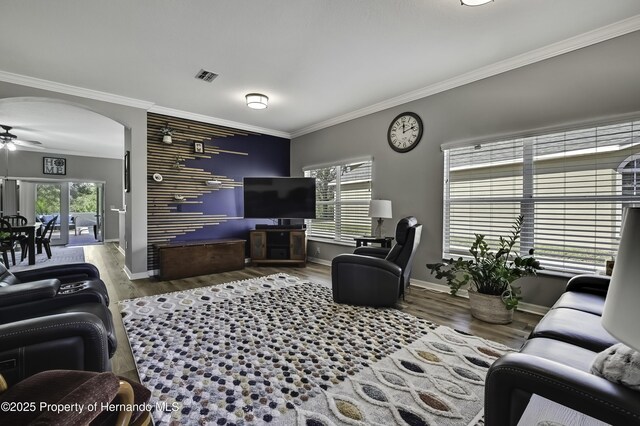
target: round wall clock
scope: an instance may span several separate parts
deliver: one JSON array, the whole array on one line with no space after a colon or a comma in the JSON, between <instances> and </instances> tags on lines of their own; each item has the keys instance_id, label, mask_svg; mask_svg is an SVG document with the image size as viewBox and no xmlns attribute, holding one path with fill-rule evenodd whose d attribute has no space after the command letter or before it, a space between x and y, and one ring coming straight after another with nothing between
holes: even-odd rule
<instances>
[{"instance_id":1,"label":"round wall clock","mask_svg":"<svg viewBox=\"0 0 640 426\"><path fill-rule=\"evenodd\" d=\"M413 149L419 142L423 133L423 122L417 114L410 112L404 112L397 116L390 124L387 134L388 142L392 149L401 153L407 152Z\"/></svg>"}]
</instances>

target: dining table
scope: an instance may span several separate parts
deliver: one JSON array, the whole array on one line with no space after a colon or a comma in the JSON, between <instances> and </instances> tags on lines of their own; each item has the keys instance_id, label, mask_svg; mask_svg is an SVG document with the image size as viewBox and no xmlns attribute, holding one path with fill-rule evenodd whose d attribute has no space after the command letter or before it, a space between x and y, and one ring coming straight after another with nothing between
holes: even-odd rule
<instances>
[{"instance_id":1,"label":"dining table","mask_svg":"<svg viewBox=\"0 0 640 426\"><path fill-rule=\"evenodd\" d=\"M26 224L26 225L13 226L12 229L17 232L25 233L27 235L28 247L28 264L33 266L36 262L36 236L37 232L41 227L43 223L37 222Z\"/></svg>"}]
</instances>

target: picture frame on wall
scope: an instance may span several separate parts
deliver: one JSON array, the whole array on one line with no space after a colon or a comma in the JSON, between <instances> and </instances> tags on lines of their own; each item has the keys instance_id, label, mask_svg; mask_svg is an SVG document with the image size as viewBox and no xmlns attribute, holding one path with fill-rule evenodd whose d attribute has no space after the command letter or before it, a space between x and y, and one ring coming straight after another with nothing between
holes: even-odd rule
<instances>
[{"instance_id":1,"label":"picture frame on wall","mask_svg":"<svg viewBox=\"0 0 640 426\"><path fill-rule=\"evenodd\" d=\"M48 175L66 175L66 158L48 157L43 157L43 174Z\"/></svg>"},{"instance_id":2,"label":"picture frame on wall","mask_svg":"<svg viewBox=\"0 0 640 426\"><path fill-rule=\"evenodd\" d=\"M204 146L203 142L194 142L194 152L196 153L203 154L204 152Z\"/></svg>"},{"instance_id":3,"label":"picture frame on wall","mask_svg":"<svg viewBox=\"0 0 640 426\"><path fill-rule=\"evenodd\" d=\"M130 175L130 151L126 151L124 158L124 188L125 192L130 192L131 188Z\"/></svg>"}]
</instances>

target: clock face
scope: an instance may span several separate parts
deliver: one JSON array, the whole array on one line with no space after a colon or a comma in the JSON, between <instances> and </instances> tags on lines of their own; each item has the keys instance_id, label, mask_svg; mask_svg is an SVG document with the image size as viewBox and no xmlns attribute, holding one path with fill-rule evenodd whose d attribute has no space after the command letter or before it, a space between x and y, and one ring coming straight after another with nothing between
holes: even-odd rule
<instances>
[{"instance_id":1,"label":"clock face","mask_svg":"<svg viewBox=\"0 0 640 426\"><path fill-rule=\"evenodd\" d=\"M398 152L408 152L416 146L422 137L423 129L422 121L416 113L406 112L397 116L390 124L387 135L389 144L391 148Z\"/></svg>"}]
</instances>

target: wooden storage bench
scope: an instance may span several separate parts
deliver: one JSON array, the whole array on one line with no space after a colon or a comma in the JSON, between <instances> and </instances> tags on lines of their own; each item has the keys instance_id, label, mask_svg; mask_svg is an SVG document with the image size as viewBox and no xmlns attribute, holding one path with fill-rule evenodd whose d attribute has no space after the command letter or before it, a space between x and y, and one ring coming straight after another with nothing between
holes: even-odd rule
<instances>
[{"instance_id":1,"label":"wooden storage bench","mask_svg":"<svg viewBox=\"0 0 640 426\"><path fill-rule=\"evenodd\" d=\"M160 280L169 280L236 270L243 269L245 262L245 240L235 239L221 239L219 240L195 241L184 241L161 244L156 244L159 254Z\"/></svg>"}]
</instances>

